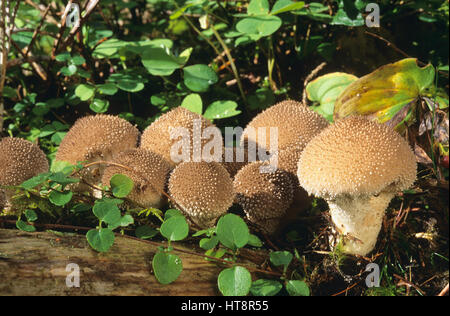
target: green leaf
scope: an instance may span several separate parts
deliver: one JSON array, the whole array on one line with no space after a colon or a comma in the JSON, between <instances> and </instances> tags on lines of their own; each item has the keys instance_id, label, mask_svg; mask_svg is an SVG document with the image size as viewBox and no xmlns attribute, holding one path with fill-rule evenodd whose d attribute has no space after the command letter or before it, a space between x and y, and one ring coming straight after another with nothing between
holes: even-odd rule
<instances>
[{"instance_id":1,"label":"green leaf","mask_svg":"<svg viewBox=\"0 0 450 316\"><path fill-rule=\"evenodd\" d=\"M356 6L356 2L345 0L340 0L339 3L337 12L329 24L333 25L356 26L363 26L365 22L361 12Z\"/></svg>"},{"instance_id":2,"label":"green leaf","mask_svg":"<svg viewBox=\"0 0 450 316\"><path fill-rule=\"evenodd\" d=\"M339 95L353 82L358 79L356 76L349 74L338 72L330 73L319 77L307 84L306 88L306 92L308 99L314 102L313 110L317 112L331 122L333 121L334 104Z\"/></svg>"},{"instance_id":3,"label":"green leaf","mask_svg":"<svg viewBox=\"0 0 450 316\"><path fill-rule=\"evenodd\" d=\"M73 196L73 194L71 191L67 191L61 192L53 190L49 195L49 199L51 203L57 206L63 206L70 202Z\"/></svg>"},{"instance_id":4,"label":"green leaf","mask_svg":"<svg viewBox=\"0 0 450 316\"><path fill-rule=\"evenodd\" d=\"M64 186L68 184L76 183L80 182L80 179L76 178L68 177L65 173L61 172L55 172L49 176L48 179L49 180L56 183L60 184Z\"/></svg>"},{"instance_id":5,"label":"green leaf","mask_svg":"<svg viewBox=\"0 0 450 316\"><path fill-rule=\"evenodd\" d=\"M44 174L39 174L39 175L32 178L23 182L20 186L26 190L30 190L37 187L37 186L41 185L47 181L50 175L50 173L42 173Z\"/></svg>"},{"instance_id":6,"label":"green leaf","mask_svg":"<svg viewBox=\"0 0 450 316\"><path fill-rule=\"evenodd\" d=\"M219 219L217 225L216 234L220 241L224 246L233 250L244 247L248 242L250 234L249 230L247 225L242 218L234 214L227 214Z\"/></svg>"},{"instance_id":7,"label":"green leaf","mask_svg":"<svg viewBox=\"0 0 450 316\"><path fill-rule=\"evenodd\" d=\"M141 226L137 228L135 232L136 236L137 237L143 239L148 239L152 238L158 234L158 231L155 229L149 226Z\"/></svg>"},{"instance_id":8,"label":"green leaf","mask_svg":"<svg viewBox=\"0 0 450 316\"><path fill-rule=\"evenodd\" d=\"M273 280L263 279L259 279L252 283L252 285L250 291L252 295L257 296L274 296L279 293L283 286L280 282Z\"/></svg>"},{"instance_id":9,"label":"green leaf","mask_svg":"<svg viewBox=\"0 0 450 316\"><path fill-rule=\"evenodd\" d=\"M284 266L286 269L291 262L293 258L293 254L287 251L278 251L270 253L270 261L276 266Z\"/></svg>"},{"instance_id":10,"label":"green leaf","mask_svg":"<svg viewBox=\"0 0 450 316\"><path fill-rule=\"evenodd\" d=\"M95 250L99 252L106 252L111 248L114 243L115 236L112 230L107 228L103 228L99 230L93 229L89 230L87 234L86 235L87 240L90 246Z\"/></svg>"},{"instance_id":11,"label":"green leaf","mask_svg":"<svg viewBox=\"0 0 450 316\"><path fill-rule=\"evenodd\" d=\"M94 58L102 59L103 58L109 58L114 57L113 55L117 53L119 49L127 45L128 43L124 41L117 39L109 39L104 42L98 45L95 49L92 54Z\"/></svg>"},{"instance_id":12,"label":"green leaf","mask_svg":"<svg viewBox=\"0 0 450 316\"><path fill-rule=\"evenodd\" d=\"M262 247L263 245L263 244L259 237L253 234L250 234L249 236L248 245L255 247Z\"/></svg>"},{"instance_id":13,"label":"green leaf","mask_svg":"<svg viewBox=\"0 0 450 316\"><path fill-rule=\"evenodd\" d=\"M210 238L204 238L200 240L199 244L202 249L207 250L212 249L216 247L219 241L219 240L217 236L213 236Z\"/></svg>"},{"instance_id":14,"label":"green leaf","mask_svg":"<svg viewBox=\"0 0 450 316\"><path fill-rule=\"evenodd\" d=\"M217 83L218 77L214 70L212 70L209 66L201 64L189 66L183 69L184 77L184 84L191 90L195 92L203 92L207 91L210 85Z\"/></svg>"},{"instance_id":15,"label":"green leaf","mask_svg":"<svg viewBox=\"0 0 450 316\"><path fill-rule=\"evenodd\" d=\"M177 255L161 251L157 253L154 257L152 261L152 265L153 271L157 280L162 284L169 284L173 282L178 278L182 271L183 267L181 259Z\"/></svg>"},{"instance_id":16,"label":"green leaf","mask_svg":"<svg viewBox=\"0 0 450 316\"><path fill-rule=\"evenodd\" d=\"M286 289L290 296L310 296L310 290L308 286L305 282L297 280L289 280L286 285Z\"/></svg>"},{"instance_id":17,"label":"green leaf","mask_svg":"<svg viewBox=\"0 0 450 316\"><path fill-rule=\"evenodd\" d=\"M6 86L4 86L3 91L3 96L7 98L9 98L11 99L16 97L17 95L17 94L16 90L10 87Z\"/></svg>"},{"instance_id":18,"label":"green leaf","mask_svg":"<svg viewBox=\"0 0 450 316\"><path fill-rule=\"evenodd\" d=\"M247 10L247 14L250 15L264 15L269 13L269 4L268 0L251 0L248 6Z\"/></svg>"},{"instance_id":19,"label":"green leaf","mask_svg":"<svg viewBox=\"0 0 450 316\"><path fill-rule=\"evenodd\" d=\"M35 232L36 230L36 228L34 226L30 225L20 219L16 221L16 227L20 230L27 232Z\"/></svg>"},{"instance_id":20,"label":"green leaf","mask_svg":"<svg viewBox=\"0 0 450 316\"><path fill-rule=\"evenodd\" d=\"M122 227L126 227L132 224L134 224L134 220L132 216L128 214L127 214L123 216L122 216L120 220L120 226Z\"/></svg>"},{"instance_id":21,"label":"green leaf","mask_svg":"<svg viewBox=\"0 0 450 316\"><path fill-rule=\"evenodd\" d=\"M108 79L108 83L114 84L120 89L129 92L138 92L145 88L144 83L148 82L144 77L135 70L131 69L127 69L129 70L125 70L110 75Z\"/></svg>"},{"instance_id":22,"label":"green leaf","mask_svg":"<svg viewBox=\"0 0 450 316\"><path fill-rule=\"evenodd\" d=\"M423 96L427 95L428 89L433 86L435 75L434 67L430 64L424 67L418 67L416 58L407 58L394 63L385 65L351 83L339 96L335 102L334 115L334 120L353 115L369 116L381 123L388 123L395 127L400 132L405 125L401 123L408 112L403 110L406 106L408 111L419 96ZM414 112L410 120L415 120ZM400 111L403 116L397 116Z\"/></svg>"},{"instance_id":23,"label":"green leaf","mask_svg":"<svg viewBox=\"0 0 450 316\"><path fill-rule=\"evenodd\" d=\"M130 178L125 175L121 174L116 174L111 177L110 182L112 192L115 197L119 198L123 198L129 195L130 194L134 187L134 183Z\"/></svg>"},{"instance_id":24,"label":"green leaf","mask_svg":"<svg viewBox=\"0 0 450 316\"><path fill-rule=\"evenodd\" d=\"M102 219L104 222L108 224L108 228L112 230L113 230L121 225L122 221L122 218L120 210L116 207L115 208L111 208L108 212Z\"/></svg>"},{"instance_id":25,"label":"green leaf","mask_svg":"<svg viewBox=\"0 0 450 316\"><path fill-rule=\"evenodd\" d=\"M181 107L185 108L192 112L197 114L202 115L203 111L203 107L202 100L199 94L194 93L186 96L183 100L181 104Z\"/></svg>"},{"instance_id":26,"label":"green leaf","mask_svg":"<svg viewBox=\"0 0 450 316\"><path fill-rule=\"evenodd\" d=\"M185 62L185 58L181 57L177 57L171 54L168 48L164 47L150 47L143 52L141 59L142 63L149 73L156 76L168 76L172 74L175 70L180 68L184 66Z\"/></svg>"},{"instance_id":27,"label":"green leaf","mask_svg":"<svg viewBox=\"0 0 450 316\"><path fill-rule=\"evenodd\" d=\"M187 222L185 218L181 216L174 216L164 221L164 222L161 226L160 231L163 236L167 239L171 241L177 241L185 239L188 235L189 231L189 227Z\"/></svg>"},{"instance_id":28,"label":"green leaf","mask_svg":"<svg viewBox=\"0 0 450 316\"><path fill-rule=\"evenodd\" d=\"M105 201L97 200L94 205L93 210L94 215L100 220L105 220L106 217L110 222L114 222L115 219L117 219L117 215L118 213L120 217L120 211L116 203L115 203L111 201ZM111 212L112 214L107 217L110 211Z\"/></svg>"},{"instance_id":29,"label":"green leaf","mask_svg":"<svg viewBox=\"0 0 450 316\"><path fill-rule=\"evenodd\" d=\"M27 209L27 210L24 211L24 214L27 219L28 222L33 222L37 220L38 218L38 217L35 211Z\"/></svg>"},{"instance_id":30,"label":"green leaf","mask_svg":"<svg viewBox=\"0 0 450 316\"><path fill-rule=\"evenodd\" d=\"M91 103L90 105L90 109L96 113L104 113L108 110L109 106L109 101L107 100L102 99L94 98Z\"/></svg>"},{"instance_id":31,"label":"green leaf","mask_svg":"<svg viewBox=\"0 0 450 316\"><path fill-rule=\"evenodd\" d=\"M104 83L106 84L101 84L97 85L97 87L100 93L107 95L112 95L116 94L118 90L117 86L113 83Z\"/></svg>"},{"instance_id":32,"label":"green leaf","mask_svg":"<svg viewBox=\"0 0 450 316\"><path fill-rule=\"evenodd\" d=\"M272 16L266 15L268 16L254 16L243 19L237 23L236 28L239 32L249 35L255 36L254 40L263 37L268 36L274 33L279 29L282 24L282 20L276 16Z\"/></svg>"},{"instance_id":33,"label":"green leaf","mask_svg":"<svg viewBox=\"0 0 450 316\"><path fill-rule=\"evenodd\" d=\"M242 112L238 110L235 109L239 106L236 102L232 101L216 101L211 104L208 107L205 111L204 116L206 118L210 120L227 118L235 116L240 114Z\"/></svg>"},{"instance_id":34,"label":"green leaf","mask_svg":"<svg viewBox=\"0 0 450 316\"><path fill-rule=\"evenodd\" d=\"M240 266L234 266L236 267L226 269L221 272L218 277L218 286L221 293L225 296L245 296L249 293L252 283L251 275L249 271L245 268Z\"/></svg>"},{"instance_id":35,"label":"green leaf","mask_svg":"<svg viewBox=\"0 0 450 316\"><path fill-rule=\"evenodd\" d=\"M75 90L75 95L83 101L87 101L89 99L94 96L95 91L95 87L85 84L79 84Z\"/></svg>"},{"instance_id":36,"label":"green leaf","mask_svg":"<svg viewBox=\"0 0 450 316\"><path fill-rule=\"evenodd\" d=\"M177 209L170 209L165 212L164 219L167 220L172 217L179 216L184 217L184 215Z\"/></svg>"},{"instance_id":37,"label":"green leaf","mask_svg":"<svg viewBox=\"0 0 450 316\"><path fill-rule=\"evenodd\" d=\"M302 2L304 1L294 2L290 0L278 0L274 5L270 14L275 15L291 11L298 10L302 9L306 3Z\"/></svg>"}]
</instances>

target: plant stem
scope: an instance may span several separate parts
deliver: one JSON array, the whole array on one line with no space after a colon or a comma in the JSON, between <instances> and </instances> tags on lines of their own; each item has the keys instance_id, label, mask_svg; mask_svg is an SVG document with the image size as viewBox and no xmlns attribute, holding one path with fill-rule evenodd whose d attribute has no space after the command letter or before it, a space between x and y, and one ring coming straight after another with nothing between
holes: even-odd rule
<instances>
[{"instance_id":1,"label":"plant stem","mask_svg":"<svg viewBox=\"0 0 450 316\"><path fill-rule=\"evenodd\" d=\"M241 80L240 79L239 74L228 47L212 24L211 23L210 27L214 34L216 38L219 42L224 50L225 53L229 61L232 68L233 73L237 82L239 90L240 90L241 96L246 105L247 105L247 99L244 92Z\"/></svg>"}]
</instances>

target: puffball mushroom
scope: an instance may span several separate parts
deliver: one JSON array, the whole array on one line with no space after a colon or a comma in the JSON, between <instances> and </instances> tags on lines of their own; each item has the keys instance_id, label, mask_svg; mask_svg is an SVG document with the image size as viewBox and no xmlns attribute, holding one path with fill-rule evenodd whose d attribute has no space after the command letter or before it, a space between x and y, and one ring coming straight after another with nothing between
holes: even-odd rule
<instances>
[{"instance_id":1,"label":"puffball mushroom","mask_svg":"<svg viewBox=\"0 0 450 316\"><path fill-rule=\"evenodd\" d=\"M107 166L104 171L102 179L103 185L109 186L111 178L117 174L122 174L127 176L133 181L134 185L133 189L127 198L146 208L160 208L163 204L166 198L161 194L164 192L167 178L171 169L169 163L159 155L147 150L141 149L130 149L119 154L110 161L118 165L111 164ZM119 167L119 165L122 165L128 168Z\"/></svg>"},{"instance_id":2,"label":"puffball mushroom","mask_svg":"<svg viewBox=\"0 0 450 316\"><path fill-rule=\"evenodd\" d=\"M174 167L184 160L180 161L175 161L171 155L171 150L175 150L178 158L182 156L181 148L177 151L176 144L182 142L187 136L189 143L187 144L189 150L187 158L193 161L195 147L203 150L205 146L212 138L203 138L201 132L208 127L216 127L211 122L200 115L192 112L182 107L177 107L162 115L148 127L145 130L141 138L141 148L150 150L162 156ZM188 135L183 135L176 133L171 140L171 130L178 128L180 132L184 129ZM217 130L220 135L220 144L222 147L223 140L219 130Z\"/></svg>"},{"instance_id":3,"label":"puffball mushroom","mask_svg":"<svg viewBox=\"0 0 450 316\"><path fill-rule=\"evenodd\" d=\"M137 128L127 121L119 117L110 115L99 114L99 115L84 117L76 121L64 138L61 143L55 158L56 161L65 161L74 165L80 162L92 163L98 161L107 161L113 159L115 155L123 151L136 148L140 133ZM96 184L100 183L105 165L94 165L81 173L82 177L91 184ZM77 190L90 189L78 184L76 186Z\"/></svg>"},{"instance_id":4,"label":"puffball mushroom","mask_svg":"<svg viewBox=\"0 0 450 316\"><path fill-rule=\"evenodd\" d=\"M234 195L232 179L226 169L219 162L182 162L172 172L169 179L168 187L170 195L195 224L202 228L212 227L220 216L224 215L232 205L234 200Z\"/></svg>"},{"instance_id":5,"label":"puffball mushroom","mask_svg":"<svg viewBox=\"0 0 450 316\"><path fill-rule=\"evenodd\" d=\"M254 143L265 149L271 154L278 155L278 168L279 168L289 173L295 186L294 200L298 207L302 207L308 201L306 192L299 186L296 174L298 161L301 153L307 144L324 129L329 125L327 120L301 103L292 100L288 100L276 104L256 116L247 126L243 133L241 143L247 144ZM275 151L270 148L270 143L269 132L271 127L278 127L278 145ZM259 127L265 129L265 139L263 134L258 131Z\"/></svg>"},{"instance_id":6,"label":"puffball mushroom","mask_svg":"<svg viewBox=\"0 0 450 316\"><path fill-rule=\"evenodd\" d=\"M253 143L257 144L272 154L295 144L301 144L300 150L315 136L323 129L328 126L328 122L322 117L301 103L293 100L286 100L278 103L270 107L259 114L247 125L243 132L241 140L241 145L248 143ZM274 127L278 128L278 145L274 152L270 147L270 127ZM260 133L257 129L262 128Z\"/></svg>"},{"instance_id":7,"label":"puffball mushroom","mask_svg":"<svg viewBox=\"0 0 450 316\"><path fill-rule=\"evenodd\" d=\"M24 139L8 137L0 140L0 185L7 186L17 186L23 183L23 182L49 170L49 165L45 154L38 146ZM15 193L14 190L4 189L0 188L0 211L4 208L6 208L6 213L13 212L14 210L14 203L10 200Z\"/></svg>"},{"instance_id":8,"label":"puffball mushroom","mask_svg":"<svg viewBox=\"0 0 450 316\"><path fill-rule=\"evenodd\" d=\"M262 172L261 167L267 166L268 162L255 161L257 162L252 162L241 169L236 175L233 183L236 196L236 203L242 206L248 220L254 224L264 232L270 234L274 234L277 230L281 221L285 215L287 210L292 202L294 193L294 184L291 177L284 171L280 169L270 172Z\"/></svg>"},{"instance_id":9,"label":"puffball mushroom","mask_svg":"<svg viewBox=\"0 0 450 316\"><path fill-rule=\"evenodd\" d=\"M298 164L298 177L300 185L313 195L324 198L328 202L332 220L336 229L340 234L344 253L364 256L372 251L375 246L387 206L398 191L408 189L415 181L417 168L415 156L407 142L396 132L384 125L356 116L340 120L326 129L311 141L304 149Z\"/></svg>"}]
</instances>

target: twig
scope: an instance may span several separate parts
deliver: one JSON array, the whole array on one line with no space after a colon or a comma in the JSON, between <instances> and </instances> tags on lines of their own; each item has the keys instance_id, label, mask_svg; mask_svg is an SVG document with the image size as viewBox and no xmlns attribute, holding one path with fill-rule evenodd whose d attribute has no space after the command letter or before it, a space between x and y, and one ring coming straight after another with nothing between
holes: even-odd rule
<instances>
[{"instance_id":1,"label":"twig","mask_svg":"<svg viewBox=\"0 0 450 316\"><path fill-rule=\"evenodd\" d=\"M361 281L360 281L356 283L337 293L332 295L334 298L334 296L338 296L349 291L351 289L358 285Z\"/></svg>"},{"instance_id":2,"label":"twig","mask_svg":"<svg viewBox=\"0 0 450 316\"><path fill-rule=\"evenodd\" d=\"M75 35L82 27L96 7L99 2L99 0L89 0L85 7L85 13L80 19L79 23L74 27L73 27L68 36L64 41L61 47L61 50L63 50L72 43L73 40Z\"/></svg>"},{"instance_id":3,"label":"twig","mask_svg":"<svg viewBox=\"0 0 450 316\"><path fill-rule=\"evenodd\" d=\"M449 284L447 284L445 288L437 295L439 296L445 296L449 291Z\"/></svg>"},{"instance_id":4,"label":"twig","mask_svg":"<svg viewBox=\"0 0 450 316\"><path fill-rule=\"evenodd\" d=\"M393 274L394 277L400 280L400 283L397 285L402 285L410 287L412 287L418 291L421 295L425 295L425 294L419 287L408 281L400 276L396 274Z\"/></svg>"},{"instance_id":5,"label":"twig","mask_svg":"<svg viewBox=\"0 0 450 316\"><path fill-rule=\"evenodd\" d=\"M306 106L307 104L307 98L306 91L306 87L311 80L328 64L325 62L323 62L320 64L314 69L312 71L305 79L304 84L304 88L302 97L302 101Z\"/></svg>"}]
</instances>

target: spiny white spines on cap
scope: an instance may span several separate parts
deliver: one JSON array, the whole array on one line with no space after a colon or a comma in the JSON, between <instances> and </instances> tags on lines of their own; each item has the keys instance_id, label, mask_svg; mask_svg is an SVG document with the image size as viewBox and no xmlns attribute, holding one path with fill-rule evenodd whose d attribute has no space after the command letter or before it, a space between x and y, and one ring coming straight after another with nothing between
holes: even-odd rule
<instances>
[{"instance_id":1,"label":"spiny white spines on cap","mask_svg":"<svg viewBox=\"0 0 450 316\"><path fill-rule=\"evenodd\" d=\"M303 151L299 161L297 174L301 186L311 194L326 198L332 198L342 194L354 196L374 195L384 190L397 191L409 188L416 179L417 166L414 154L406 141L396 132L383 125L357 116L341 119L326 129L311 141Z\"/></svg>"},{"instance_id":2,"label":"spiny white spines on cap","mask_svg":"<svg viewBox=\"0 0 450 316\"><path fill-rule=\"evenodd\" d=\"M211 139L199 139L193 135L194 123L196 120L201 122L201 130L215 125L203 117L182 107L177 107L162 115L148 127L145 130L142 135L140 147L146 149L150 150L161 155L170 163L172 167L175 167L178 163L174 161L171 156L171 149L174 144L180 140L177 138L171 139L170 129L181 127L188 129L190 136L190 142L191 160L193 156L193 148L198 145L198 142L201 142L201 149ZM194 144L192 140L197 143Z\"/></svg>"},{"instance_id":3,"label":"spiny white spines on cap","mask_svg":"<svg viewBox=\"0 0 450 316\"><path fill-rule=\"evenodd\" d=\"M241 140L241 145L250 144L252 143L257 144L268 151L270 151L270 128L274 127L278 128L278 151L294 143L302 144L304 146L323 129L328 126L328 122L324 118L301 103L291 100L287 100L276 104L260 113L248 124L243 133ZM265 128L265 142L258 132L258 128Z\"/></svg>"},{"instance_id":4,"label":"spiny white spines on cap","mask_svg":"<svg viewBox=\"0 0 450 316\"><path fill-rule=\"evenodd\" d=\"M138 203L142 206L149 208L157 208L161 206L166 198L161 194L165 189L166 182L170 169L170 165L163 157L148 150L142 149L130 149L119 154L111 161L127 167L133 170L126 169L116 165L108 165L104 171L102 181L103 185L109 186L111 178L116 174L122 174L128 176L134 183L134 187L132 191L126 198Z\"/></svg>"},{"instance_id":5,"label":"spiny white spines on cap","mask_svg":"<svg viewBox=\"0 0 450 316\"><path fill-rule=\"evenodd\" d=\"M290 176L285 171L278 169L271 173L261 173L261 166L267 166L268 162L257 162L250 163L241 169L236 175L233 183L236 196L236 202L241 205L248 219L266 232L271 234L274 233L281 219L285 214L293 199L294 189L294 185Z\"/></svg>"},{"instance_id":6,"label":"spiny white spines on cap","mask_svg":"<svg viewBox=\"0 0 450 316\"><path fill-rule=\"evenodd\" d=\"M198 226L205 228L213 226L215 221L231 207L234 200L234 195L232 179L227 171L220 163L214 162L182 162L172 172L169 179L169 192L171 196Z\"/></svg>"},{"instance_id":7,"label":"spiny white spines on cap","mask_svg":"<svg viewBox=\"0 0 450 316\"><path fill-rule=\"evenodd\" d=\"M138 138L140 134L138 129L126 120L116 116L100 114L99 115L83 117L75 122L60 144L56 157L56 161L66 161L72 164L82 161L89 161L106 160L110 159L115 155L123 151L137 147Z\"/></svg>"},{"instance_id":8,"label":"spiny white spines on cap","mask_svg":"<svg viewBox=\"0 0 450 316\"><path fill-rule=\"evenodd\" d=\"M2 139L0 142L0 184L8 186L18 185L27 180L41 173L44 173L48 171L49 165L45 154L38 146L24 139L7 137Z\"/></svg>"}]
</instances>

